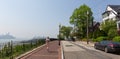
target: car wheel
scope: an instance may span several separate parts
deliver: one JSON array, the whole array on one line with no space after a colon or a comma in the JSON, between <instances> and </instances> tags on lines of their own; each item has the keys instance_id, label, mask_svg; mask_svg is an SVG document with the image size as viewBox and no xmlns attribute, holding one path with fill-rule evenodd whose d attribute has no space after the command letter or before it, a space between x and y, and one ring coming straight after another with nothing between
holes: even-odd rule
<instances>
[{"instance_id":1,"label":"car wheel","mask_svg":"<svg viewBox=\"0 0 120 59\"><path fill-rule=\"evenodd\" d=\"M108 53L109 52L107 47L105 47L105 52Z\"/></svg>"}]
</instances>

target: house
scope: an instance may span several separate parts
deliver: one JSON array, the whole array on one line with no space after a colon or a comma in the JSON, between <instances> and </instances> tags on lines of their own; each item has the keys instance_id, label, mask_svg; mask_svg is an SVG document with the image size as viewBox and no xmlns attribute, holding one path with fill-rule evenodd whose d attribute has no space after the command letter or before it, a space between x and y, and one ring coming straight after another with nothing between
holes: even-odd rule
<instances>
[{"instance_id":1,"label":"house","mask_svg":"<svg viewBox=\"0 0 120 59\"><path fill-rule=\"evenodd\" d=\"M100 24L99 22L93 21L92 27L91 25L89 28L89 34L91 32L92 33L99 29L101 28L99 28Z\"/></svg>"},{"instance_id":2,"label":"house","mask_svg":"<svg viewBox=\"0 0 120 59\"><path fill-rule=\"evenodd\" d=\"M113 20L117 21L116 25L117 23L117 29L120 30L120 5L108 5L105 12L103 14L102 12L103 21L109 20Z\"/></svg>"},{"instance_id":3,"label":"house","mask_svg":"<svg viewBox=\"0 0 120 59\"><path fill-rule=\"evenodd\" d=\"M101 29L98 27L100 27L100 23L98 22L93 22L93 32L97 30L97 29Z\"/></svg>"}]
</instances>

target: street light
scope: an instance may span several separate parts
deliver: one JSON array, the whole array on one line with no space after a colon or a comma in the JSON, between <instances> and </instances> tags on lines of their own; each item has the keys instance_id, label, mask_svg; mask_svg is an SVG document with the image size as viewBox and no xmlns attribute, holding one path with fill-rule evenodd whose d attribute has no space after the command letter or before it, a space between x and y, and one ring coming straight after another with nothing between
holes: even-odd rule
<instances>
[{"instance_id":1,"label":"street light","mask_svg":"<svg viewBox=\"0 0 120 59\"><path fill-rule=\"evenodd\" d=\"M76 28L77 28L76 24L77 26L77 19L75 19L74 26L74 32L73 33L75 34L77 30ZM76 39L76 36L73 37Z\"/></svg>"},{"instance_id":2,"label":"street light","mask_svg":"<svg viewBox=\"0 0 120 59\"><path fill-rule=\"evenodd\" d=\"M59 24L59 39L58 38L59 42L58 44L60 47L60 42L61 38L60 37L61 37L60 32L61 28L61 24Z\"/></svg>"},{"instance_id":3,"label":"street light","mask_svg":"<svg viewBox=\"0 0 120 59\"><path fill-rule=\"evenodd\" d=\"M87 44L89 44L88 32L88 18L89 12L87 10Z\"/></svg>"}]
</instances>

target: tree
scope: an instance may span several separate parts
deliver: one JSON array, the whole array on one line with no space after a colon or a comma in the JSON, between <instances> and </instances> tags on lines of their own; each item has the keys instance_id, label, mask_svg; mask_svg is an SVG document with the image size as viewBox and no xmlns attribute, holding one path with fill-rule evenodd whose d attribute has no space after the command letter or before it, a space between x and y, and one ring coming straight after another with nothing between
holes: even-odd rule
<instances>
[{"instance_id":1,"label":"tree","mask_svg":"<svg viewBox=\"0 0 120 59\"><path fill-rule=\"evenodd\" d=\"M92 38L96 39L97 37L106 36L108 35L102 30L98 29L94 31L93 34Z\"/></svg>"},{"instance_id":2,"label":"tree","mask_svg":"<svg viewBox=\"0 0 120 59\"><path fill-rule=\"evenodd\" d=\"M61 37L68 38L69 38L72 28L73 27L65 26L61 26L60 31L60 33Z\"/></svg>"},{"instance_id":3,"label":"tree","mask_svg":"<svg viewBox=\"0 0 120 59\"><path fill-rule=\"evenodd\" d=\"M103 22L102 23L100 27L107 35L109 39L112 39L116 36L118 36L117 30L117 26L116 21L108 19L109 20L107 20Z\"/></svg>"},{"instance_id":4,"label":"tree","mask_svg":"<svg viewBox=\"0 0 120 59\"><path fill-rule=\"evenodd\" d=\"M115 28L111 28L110 30L109 28L108 35L108 36L111 41L115 36L118 36L117 30Z\"/></svg>"},{"instance_id":5,"label":"tree","mask_svg":"<svg viewBox=\"0 0 120 59\"><path fill-rule=\"evenodd\" d=\"M109 19L101 23L100 28L104 31L106 31L104 32L108 34L108 31L112 28L116 29L117 31L117 26L116 21L112 20L109 20Z\"/></svg>"},{"instance_id":6,"label":"tree","mask_svg":"<svg viewBox=\"0 0 120 59\"><path fill-rule=\"evenodd\" d=\"M73 30L76 31L78 35L76 36L86 37L87 29L87 20L88 22L88 26L89 24L88 28L89 27L91 27L93 22L93 18L92 14L93 14L91 10L92 9L87 6L87 5L83 4L85 5L82 5L78 8L75 9L71 17L70 18L70 24L74 25L74 27L78 28Z\"/></svg>"}]
</instances>

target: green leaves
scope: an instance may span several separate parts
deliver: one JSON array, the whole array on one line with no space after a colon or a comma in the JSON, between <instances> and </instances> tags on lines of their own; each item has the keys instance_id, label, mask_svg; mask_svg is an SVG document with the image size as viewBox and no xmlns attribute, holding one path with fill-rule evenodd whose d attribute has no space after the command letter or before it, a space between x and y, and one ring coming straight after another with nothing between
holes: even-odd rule
<instances>
[{"instance_id":1,"label":"green leaves","mask_svg":"<svg viewBox=\"0 0 120 59\"><path fill-rule=\"evenodd\" d=\"M60 32L61 36L65 37L63 38L68 38L70 35L71 29L72 31L72 27L68 27L70 26L66 27L68 26L63 26L60 28Z\"/></svg>"},{"instance_id":2,"label":"green leaves","mask_svg":"<svg viewBox=\"0 0 120 59\"><path fill-rule=\"evenodd\" d=\"M86 35L85 36L86 32L87 22L88 20L88 25L91 26L92 26L93 18L92 14L93 14L91 10L88 6L84 4L85 5L82 5L78 8L75 9L71 17L70 18L70 24L71 24L78 28L77 30L75 29L73 30L78 32L79 35L76 36L80 36L85 37Z\"/></svg>"},{"instance_id":3,"label":"green leaves","mask_svg":"<svg viewBox=\"0 0 120 59\"><path fill-rule=\"evenodd\" d=\"M120 42L120 36L117 36L113 38L113 41L118 42Z\"/></svg>"},{"instance_id":4,"label":"green leaves","mask_svg":"<svg viewBox=\"0 0 120 59\"><path fill-rule=\"evenodd\" d=\"M100 27L110 38L114 38L112 37L117 35L117 26L116 21L112 20L108 20L103 22L102 23Z\"/></svg>"}]
</instances>

